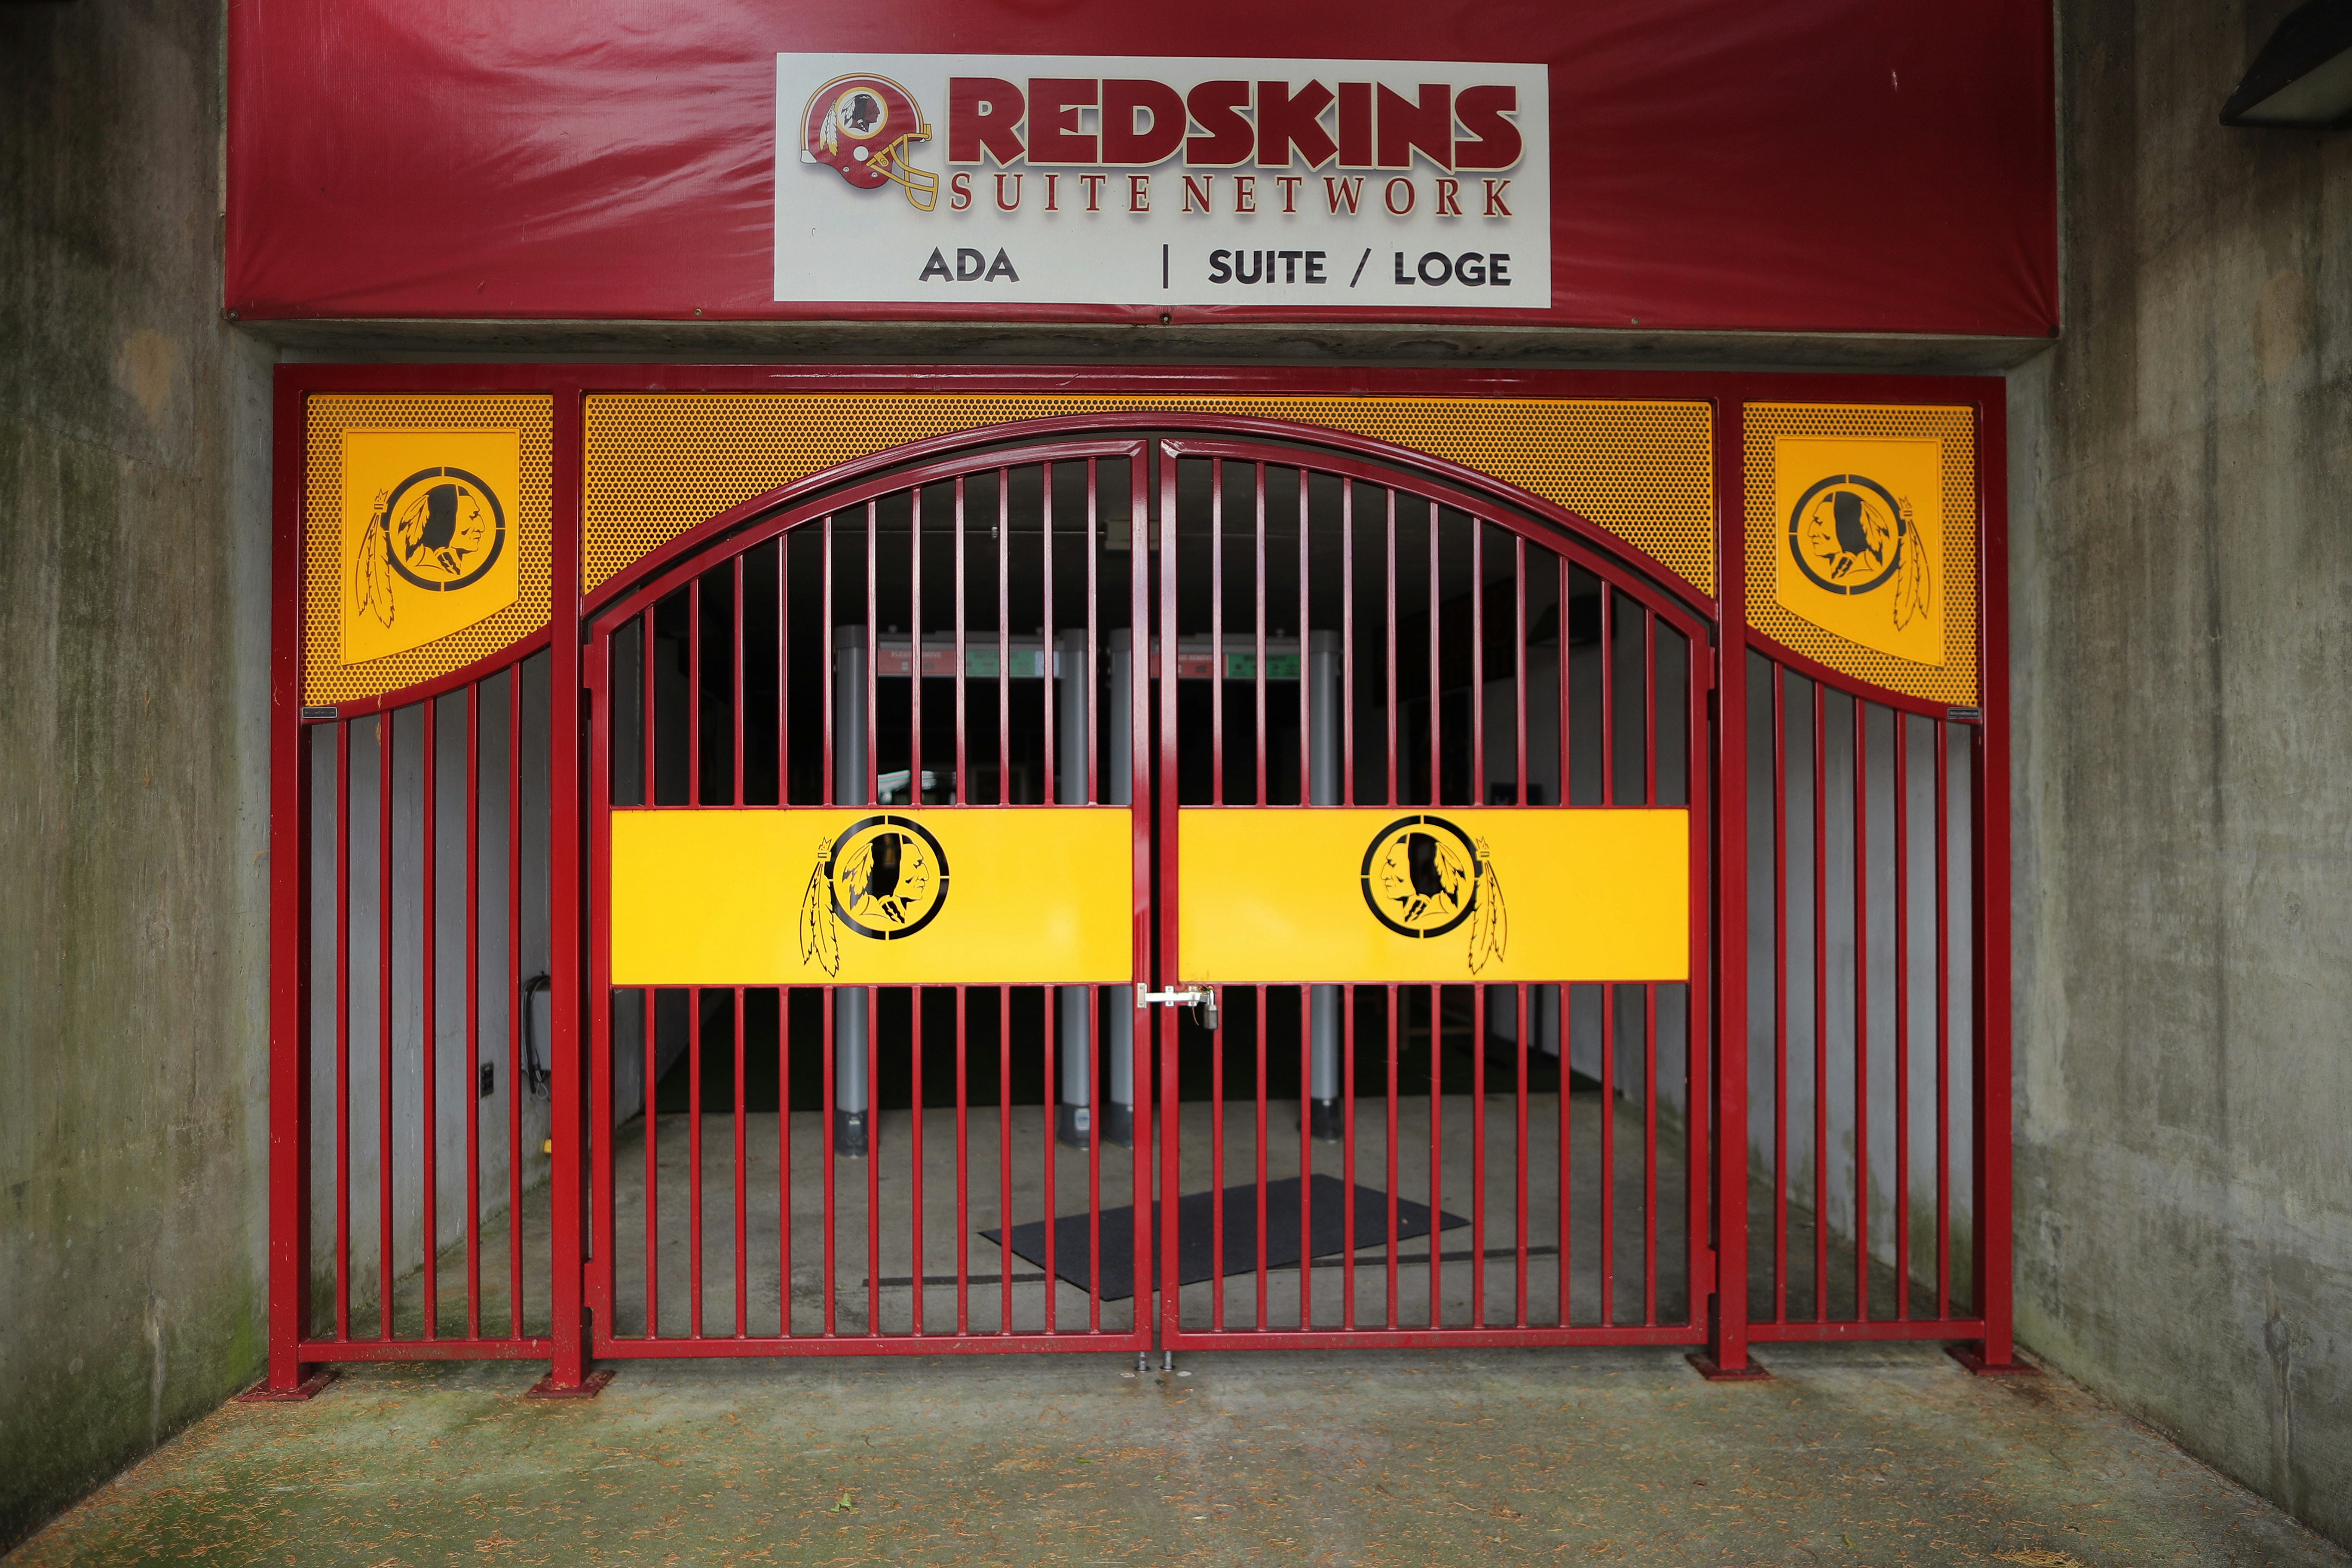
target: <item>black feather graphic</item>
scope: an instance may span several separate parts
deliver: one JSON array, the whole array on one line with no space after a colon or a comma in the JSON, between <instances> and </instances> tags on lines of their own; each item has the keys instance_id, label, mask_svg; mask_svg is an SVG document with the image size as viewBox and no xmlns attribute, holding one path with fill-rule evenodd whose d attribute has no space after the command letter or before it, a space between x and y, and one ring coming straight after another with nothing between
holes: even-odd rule
<instances>
[{"instance_id":1,"label":"black feather graphic","mask_svg":"<svg viewBox=\"0 0 2352 1568\"><path fill-rule=\"evenodd\" d=\"M831 879L827 874L833 841L820 838L815 865L803 895L799 925L799 946L803 964L814 963L829 975L837 976L840 963L839 936L833 914Z\"/></svg>"}]
</instances>

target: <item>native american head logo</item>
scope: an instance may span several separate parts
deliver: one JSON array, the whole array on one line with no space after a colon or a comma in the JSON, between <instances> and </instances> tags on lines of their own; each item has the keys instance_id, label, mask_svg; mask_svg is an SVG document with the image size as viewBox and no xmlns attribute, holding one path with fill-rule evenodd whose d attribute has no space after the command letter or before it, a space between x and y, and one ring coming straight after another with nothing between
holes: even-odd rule
<instances>
[{"instance_id":1,"label":"native american head logo","mask_svg":"<svg viewBox=\"0 0 2352 1568\"><path fill-rule=\"evenodd\" d=\"M841 961L840 929L871 940L895 940L915 935L934 919L945 902L949 887L948 860L936 837L914 819L901 816L875 816L858 821L833 838L819 840L816 863L804 891L799 925L801 959L837 976Z\"/></svg>"},{"instance_id":2,"label":"native american head logo","mask_svg":"<svg viewBox=\"0 0 2352 1568\"><path fill-rule=\"evenodd\" d=\"M439 467L419 470L376 498L353 564L354 605L389 628L396 618L396 595L410 590L451 594L470 586L488 572L505 549L507 527L502 503L488 483L462 468Z\"/></svg>"},{"instance_id":3,"label":"native american head logo","mask_svg":"<svg viewBox=\"0 0 2352 1568\"><path fill-rule=\"evenodd\" d=\"M1380 829L1366 850L1360 874L1363 896L1371 913L1390 931L1412 939L1435 939L1468 924L1467 970L1474 974L1506 954L1507 918L1498 875L1489 846L1442 816L1423 814L1402 817Z\"/></svg>"},{"instance_id":4,"label":"native american head logo","mask_svg":"<svg viewBox=\"0 0 2352 1568\"><path fill-rule=\"evenodd\" d=\"M1790 515L1789 543L1794 560L1808 580L1827 593L1852 597L1889 590L1893 625L1899 631L1927 609L1929 592L1928 549L1920 532L1913 508L1876 481L1862 475L1843 474L1822 479L1806 490Z\"/></svg>"}]
</instances>

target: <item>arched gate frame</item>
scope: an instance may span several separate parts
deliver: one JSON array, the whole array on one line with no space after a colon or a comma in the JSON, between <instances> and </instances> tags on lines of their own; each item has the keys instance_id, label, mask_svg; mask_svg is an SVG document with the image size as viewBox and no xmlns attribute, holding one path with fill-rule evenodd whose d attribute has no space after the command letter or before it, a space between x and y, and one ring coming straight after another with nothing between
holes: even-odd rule
<instances>
[{"instance_id":1,"label":"arched gate frame","mask_svg":"<svg viewBox=\"0 0 2352 1568\"><path fill-rule=\"evenodd\" d=\"M1145 406L967 429L850 459L733 507L586 588L580 528L585 403L603 392L838 389L843 377L794 373L294 366L278 374L273 773L271 1397L302 1397L321 1363L457 1356L550 1358L547 1394L593 1392L597 1357L1330 1345L1691 1343L1710 1375L1753 1375L1752 1341L1944 1338L1973 1366L2008 1366L2007 910L2001 405L1999 381L1734 376L870 373L875 391L1122 389ZM1125 846L1125 978L1099 953L945 980L615 970L614 834L714 833L713 865L761 839L754 817L839 830L809 875L804 907L860 833L960 822L1023 847L1069 837ZM547 620L470 665L352 700L315 702L304 552L318 471L314 399L539 397L547 406ZM1761 501L1749 408L1831 403L1956 412L1972 443L1972 705L1915 697L1830 668L1748 609ZM1155 379L1169 389L1703 400L1712 410L1713 596L1581 517L1476 470L1325 426L1150 405ZM1598 951L1514 959L1475 921L1468 970L1377 974L1341 956L1252 960L1244 937L1184 917L1234 893L1210 872L1346 837L1370 810L1363 887L1448 865L1537 911L1574 906L1544 884L1554 833L1601 835L1619 864L1674 868L1687 893L1663 916L1611 911ZM1044 624L1015 627L1013 551L1039 510ZM1082 540L1084 616L1056 616L1055 552ZM950 689L951 767L921 737L933 684ZM952 616L921 605L939 546L953 554ZM892 701L915 732L905 769L884 768ZM545 973L527 975L527 905L543 898ZM907 1106L880 1103L887 1050L915 1076ZM777 1110L750 1112L746 1077L763 1050ZM882 629L881 593L912 589L908 633ZM974 734L971 693L993 685L994 749ZM1044 735L1038 768L1015 762L1016 716ZM1623 934L1675 922L1677 957ZM996 614L972 596L992 546ZM702 909L712 882L662 907Z\"/></svg>"}]
</instances>

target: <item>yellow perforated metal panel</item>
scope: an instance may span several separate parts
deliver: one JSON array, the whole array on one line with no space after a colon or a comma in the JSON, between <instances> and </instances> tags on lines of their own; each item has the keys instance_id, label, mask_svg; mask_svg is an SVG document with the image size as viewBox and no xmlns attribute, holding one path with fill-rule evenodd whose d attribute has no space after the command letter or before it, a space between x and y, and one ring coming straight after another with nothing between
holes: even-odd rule
<instances>
[{"instance_id":1,"label":"yellow perforated metal panel","mask_svg":"<svg viewBox=\"0 0 2352 1568\"><path fill-rule=\"evenodd\" d=\"M303 512L303 703L330 705L399 689L483 658L547 626L550 613L552 404L547 395L316 395L306 400ZM347 667L341 662L339 612L342 596L351 592L342 524L344 432L354 429L518 430L520 434L520 492L514 506L518 569L516 603L461 631L404 652Z\"/></svg>"},{"instance_id":2,"label":"yellow perforated metal panel","mask_svg":"<svg viewBox=\"0 0 2352 1568\"><path fill-rule=\"evenodd\" d=\"M657 547L727 508L854 458L944 433L1020 420L1104 411L1211 412L1299 422L1368 436L1486 473L1585 517L1638 548L1705 592L1713 593L1712 411L1708 404L1479 399L732 394L600 395L588 400L584 486L584 585L593 589Z\"/></svg>"},{"instance_id":3,"label":"yellow perforated metal panel","mask_svg":"<svg viewBox=\"0 0 2352 1568\"><path fill-rule=\"evenodd\" d=\"M1749 404L1743 410L1748 620L1757 630L1829 668L1903 694L1959 706L1978 703L1978 515L1973 408ZM1943 537L1939 577L1944 601L1945 654L1941 667L1915 663L1846 640L1782 609L1775 596L1776 553L1787 538L1787 520L1777 516L1775 441L1786 436L1932 438L1939 442Z\"/></svg>"}]
</instances>

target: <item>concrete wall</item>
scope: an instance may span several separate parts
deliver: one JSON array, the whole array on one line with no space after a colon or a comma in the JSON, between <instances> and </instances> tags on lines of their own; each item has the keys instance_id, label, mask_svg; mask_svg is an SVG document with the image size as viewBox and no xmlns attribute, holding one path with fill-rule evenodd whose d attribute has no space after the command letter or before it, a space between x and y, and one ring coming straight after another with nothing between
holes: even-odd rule
<instances>
[{"instance_id":1,"label":"concrete wall","mask_svg":"<svg viewBox=\"0 0 2352 1568\"><path fill-rule=\"evenodd\" d=\"M2225 131L2216 112L2285 5L2079 0L2062 8L2067 336L2012 379L2019 1314L2026 1343L2326 1532L2352 1541L2352 132Z\"/></svg>"},{"instance_id":2,"label":"concrete wall","mask_svg":"<svg viewBox=\"0 0 2352 1568\"><path fill-rule=\"evenodd\" d=\"M221 18L217 6L86 1L0 7L0 1546L258 1373L263 1330L267 608L267 361L218 321Z\"/></svg>"}]
</instances>

